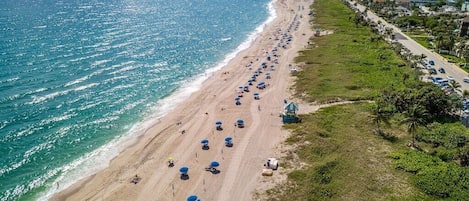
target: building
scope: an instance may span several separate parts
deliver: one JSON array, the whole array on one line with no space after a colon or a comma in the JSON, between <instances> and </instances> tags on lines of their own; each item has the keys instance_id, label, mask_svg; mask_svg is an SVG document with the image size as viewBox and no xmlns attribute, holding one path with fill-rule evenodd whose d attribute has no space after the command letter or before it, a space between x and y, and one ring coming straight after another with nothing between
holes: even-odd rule
<instances>
[{"instance_id":1,"label":"building","mask_svg":"<svg viewBox=\"0 0 469 201\"><path fill-rule=\"evenodd\" d=\"M418 5L423 5L428 3L433 4L437 3L440 1L438 0L410 0L410 2Z\"/></svg>"},{"instance_id":2,"label":"building","mask_svg":"<svg viewBox=\"0 0 469 201\"><path fill-rule=\"evenodd\" d=\"M466 16L462 21L460 24L459 31L459 35L460 37L467 36L469 35L468 30L469 32L469 16Z\"/></svg>"},{"instance_id":3,"label":"building","mask_svg":"<svg viewBox=\"0 0 469 201\"><path fill-rule=\"evenodd\" d=\"M469 2L463 2L461 6L461 11L465 12L468 11L469 11Z\"/></svg>"}]
</instances>

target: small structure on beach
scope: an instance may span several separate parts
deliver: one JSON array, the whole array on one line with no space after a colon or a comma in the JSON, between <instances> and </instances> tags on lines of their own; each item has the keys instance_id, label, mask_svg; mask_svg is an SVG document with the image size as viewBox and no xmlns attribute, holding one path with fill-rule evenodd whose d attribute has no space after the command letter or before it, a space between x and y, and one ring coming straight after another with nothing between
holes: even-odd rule
<instances>
[{"instance_id":1,"label":"small structure on beach","mask_svg":"<svg viewBox=\"0 0 469 201\"><path fill-rule=\"evenodd\" d=\"M208 146L209 140L207 139L205 139L201 141L203 151L204 150L208 150L209 148L209 144Z\"/></svg>"},{"instance_id":2,"label":"small structure on beach","mask_svg":"<svg viewBox=\"0 0 469 201\"><path fill-rule=\"evenodd\" d=\"M254 99L257 100L261 99L260 98L259 93L255 92L257 93L252 94L254 95Z\"/></svg>"},{"instance_id":3,"label":"small structure on beach","mask_svg":"<svg viewBox=\"0 0 469 201\"><path fill-rule=\"evenodd\" d=\"M200 201L200 199L195 195L190 195L187 199L187 201Z\"/></svg>"},{"instance_id":4,"label":"small structure on beach","mask_svg":"<svg viewBox=\"0 0 469 201\"><path fill-rule=\"evenodd\" d=\"M185 166L184 166L180 168L179 171L181 176L179 177L183 180L188 180L189 178L188 172L189 168Z\"/></svg>"},{"instance_id":5,"label":"small structure on beach","mask_svg":"<svg viewBox=\"0 0 469 201\"><path fill-rule=\"evenodd\" d=\"M219 172L221 171L216 168L220 165L219 162L215 161L212 161L209 165L209 166L205 168L205 170L211 172L212 174L216 174L221 173Z\"/></svg>"},{"instance_id":6,"label":"small structure on beach","mask_svg":"<svg viewBox=\"0 0 469 201\"><path fill-rule=\"evenodd\" d=\"M300 120L296 113L297 110L298 112L298 105L297 105L293 102L288 102L284 107L284 111L281 116L282 116L282 122L285 123L295 123L300 122Z\"/></svg>"},{"instance_id":7,"label":"small structure on beach","mask_svg":"<svg viewBox=\"0 0 469 201\"><path fill-rule=\"evenodd\" d=\"M233 147L232 137L227 137L223 140L225 140L225 146L228 147Z\"/></svg>"},{"instance_id":8,"label":"small structure on beach","mask_svg":"<svg viewBox=\"0 0 469 201\"><path fill-rule=\"evenodd\" d=\"M255 86L259 89L263 89L267 87L266 86L265 82L260 82L260 84L259 82L257 86Z\"/></svg>"},{"instance_id":9,"label":"small structure on beach","mask_svg":"<svg viewBox=\"0 0 469 201\"><path fill-rule=\"evenodd\" d=\"M244 85L243 91L245 92L249 92L249 86L247 84L245 87Z\"/></svg>"},{"instance_id":10,"label":"small structure on beach","mask_svg":"<svg viewBox=\"0 0 469 201\"><path fill-rule=\"evenodd\" d=\"M315 31L314 35L315 37L319 37L320 35L321 29L320 28L316 28Z\"/></svg>"},{"instance_id":11,"label":"small structure on beach","mask_svg":"<svg viewBox=\"0 0 469 201\"><path fill-rule=\"evenodd\" d=\"M271 75L270 72L266 72L265 75L266 75L266 79L271 79Z\"/></svg>"},{"instance_id":12,"label":"small structure on beach","mask_svg":"<svg viewBox=\"0 0 469 201\"><path fill-rule=\"evenodd\" d=\"M240 103L241 98L240 97L236 97L235 100L235 105L241 105L241 101Z\"/></svg>"},{"instance_id":13,"label":"small structure on beach","mask_svg":"<svg viewBox=\"0 0 469 201\"><path fill-rule=\"evenodd\" d=\"M216 130L220 131L223 130L222 126L222 122L221 121L217 121L216 123L215 121L216 129Z\"/></svg>"},{"instance_id":14,"label":"small structure on beach","mask_svg":"<svg viewBox=\"0 0 469 201\"><path fill-rule=\"evenodd\" d=\"M244 121L242 119L238 119L236 122L237 127L240 128L244 128Z\"/></svg>"}]
</instances>

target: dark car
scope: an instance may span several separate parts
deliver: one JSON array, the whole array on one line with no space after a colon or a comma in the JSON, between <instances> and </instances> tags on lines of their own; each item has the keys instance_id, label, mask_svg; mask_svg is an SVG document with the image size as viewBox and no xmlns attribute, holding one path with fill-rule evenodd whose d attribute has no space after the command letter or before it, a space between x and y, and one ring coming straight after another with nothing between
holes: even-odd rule
<instances>
[{"instance_id":1,"label":"dark car","mask_svg":"<svg viewBox=\"0 0 469 201\"><path fill-rule=\"evenodd\" d=\"M445 69L444 68L440 68L437 70L441 73L445 73Z\"/></svg>"}]
</instances>

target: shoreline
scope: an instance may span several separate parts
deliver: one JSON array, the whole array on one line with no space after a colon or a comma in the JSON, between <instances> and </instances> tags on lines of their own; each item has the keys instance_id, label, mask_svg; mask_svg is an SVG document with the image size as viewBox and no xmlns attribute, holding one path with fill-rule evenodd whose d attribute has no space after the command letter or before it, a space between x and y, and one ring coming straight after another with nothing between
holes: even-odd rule
<instances>
[{"instance_id":1,"label":"shoreline","mask_svg":"<svg viewBox=\"0 0 469 201\"><path fill-rule=\"evenodd\" d=\"M277 0L273 2L277 16L271 22L263 23L263 30L250 42L250 46L240 51L227 61L226 65L212 72L208 69L205 74L214 73L201 82L199 89L191 93L186 99L177 104L159 119L155 118L147 129L115 157L111 159L108 166L94 174L75 183L66 189L53 195L52 200L146 200L156 197L165 200L181 200L192 194L198 194L201 199L230 200L230 193L240 193L240 197L251 199L259 173L262 168L263 159L270 156L278 143L282 141L287 134L281 131L281 122L276 115L283 105L283 100L287 95L289 72L288 65L312 35L309 23L308 8L312 1L296 2L289 0ZM309 34L295 32L291 46L280 51L279 64L272 73L272 79L267 82L272 85L261 91L256 89L264 97L257 103L252 100L252 92L246 93L241 106L235 106L233 100L237 86L245 84L251 73L246 66L251 62L253 66L259 66L261 60L253 61L254 57L265 58L264 52L275 45L274 35L278 28L285 30L290 22L287 18L293 19L295 7L301 5L307 8L300 13L305 17L296 20L301 21L299 29ZM213 159L220 161L221 175L208 175L202 168ZM178 170L181 165L189 165L191 178L182 182L178 177ZM235 145L233 148L224 148L220 140L229 135L233 136ZM230 127L231 123L242 117L246 122L246 128L242 130ZM204 138L210 139L211 149L205 152L201 150L199 141ZM214 123L217 119L223 121L226 129L220 132L214 130ZM170 156L175 157L176 167L170 169L166 165L166 159ZM133 184L129 181L137 174L143 179L137 184ZM243 178L245 172L252 177ZM257 147L266 143L265 149ZM274 139L270 134L279 134ZM183 129L187 134L180 134ZM291 9L287 5L295 5ZM250 193L244 190L250 188ZM260 132L264 133L256 137ZM218 83L223 83L223 87Z\"/></svg>"},{"instance_id":2,"label":"shoreline","mask_svg":"<svg viewBox=\"0 0 469 201\"><path fill-rule=\"evenodd\" d=\"M222 60L212 67L205 70L204 72L188 78L189 81L181 85L181 87L173 93L157 102L158 108L154 109L151 110L158 113L146 116L142 121L138 122L130 128L128 132L106 144L102 147L72 162L79 164L74 167L92 165L91 161L105 162L108 165L101 165L99 167L88 170L73 170L61 176L51 184L46 192L39 194L39 200L45 200L49 199L53 196L82 181L92 177L98 172L108 167L110 162L120 154L125 149L137 143L148 130L160 123L162 118L164 117L176 107L181 104L194 93L200 90L206 81L210 79L217 72L221 70L240 53L250 48L264 30L267 24L271 23L277 16L274 4L278 0L272 0L267 5L269 15L263 23L255 28L252 32L248 34L246 39L231 52L225 55ZM67 176L72 176L73 182L61 180ZM159 108L166 108L163 112L157 112ZM86 176L73 176L82 173ZM87 155L98 155L98 157L90 157ZM117 147L109 151L113 146ZM177 100L174 102L170 101Z\"/></svg>"}]
</instances>

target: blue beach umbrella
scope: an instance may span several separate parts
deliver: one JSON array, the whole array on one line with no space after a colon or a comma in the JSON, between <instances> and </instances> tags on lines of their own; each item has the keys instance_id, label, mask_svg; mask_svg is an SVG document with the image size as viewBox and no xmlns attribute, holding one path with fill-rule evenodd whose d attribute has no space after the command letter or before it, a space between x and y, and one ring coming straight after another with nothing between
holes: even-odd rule
<instances>
[{"instance_id":1,"label":"blue beach umbrella","mask_svg":"<svg viewBox=\"0 0 469 201\"><path fill-rule=\"evenodd\" d=\"M259 96L259 93L255 92L257 93L252 94L255 96Z\"/></svg>"},{"instance_id":2,"label":"blue beach umbrella","mask_svg":"<svg viewBox=\"0 0 469 201\"><path fill-rule=\"evenodd\" d=\"M218 121L214 124L218 125L222 125L222 122L220 121Z\"/></svg>"},{"instance_id":3,"label":"blue beach umbrella","mask_svg":"<svg viewBox=\"0 0 469 201\"><path fill-rule=\"evenodd\" d=\"M248 83L254 82L252 80L248 80Z\"/></svg>"},{"instance_id":4,"label":"blue beach umbrella","mask_svg":"<svg viewBox=\"0 0 469 201\"><path fill-rule=\"evenodd\" d=\"M236 97L235 100L238 101L242 98L239 97Z\"/></svg>"},{"instance_id":5,"label":"blue beach umbrella","mask_svg":"<svg viewBox=\"0 0 469 201\"><path fill-rule=\"evenodd\" d=\"M179 170L180 173L182 174L186 174L188 172L189 168L185 166L183 168L182 166Z\"/></svg>"},{"instance_id":6,"label":"blue beach umbrella","mask_svg":"<svg viewBox=\"0 0 469 201\"><path fill-rule=\"evenodd\" d=\"M232 141L232 137L226 137L225 140L225 142L229 142Z\"/></svg>"},{"instance_id":7,"label":"blue beach umbrella","mask_svg":"<svg viewBox=\"0 0 469 201\"><path fill-rule=\"evenodd\" d=\"M197 201L198 199L199 198L195 195L192 195L188 197L187 200L188 201Z\"/></svg>"},{"instance_id":8,"label":"blue beach umbrella","mask_svg":"<svg viewBox=\"0 0 469 201\"><path fill-rule=\"evenodd\" d=\"M209 141L206 139L205 139L200 142L203 144L207 144Z\"/></svg>"},{"instance_id":9,"label":"blue beach umbrella","mask_svg":"<svg viewBox=\"0 0 469 201\"><path fill-rule=\"evenodd\" d=\"M215 161L212 161L210 165L212 167L218 167L219 166L219 162Z\"/></svg>"},{"instance_id":10,"label":"blue beach umbrella","mask_svg":"<svg viewBox=\"0 0 469 201\"><path fill-rule=\"evenodd\" d=\"M245 122L241 119L238 119L237 122L239 124L241 124Z\"/></svg>"}]
</instances>

